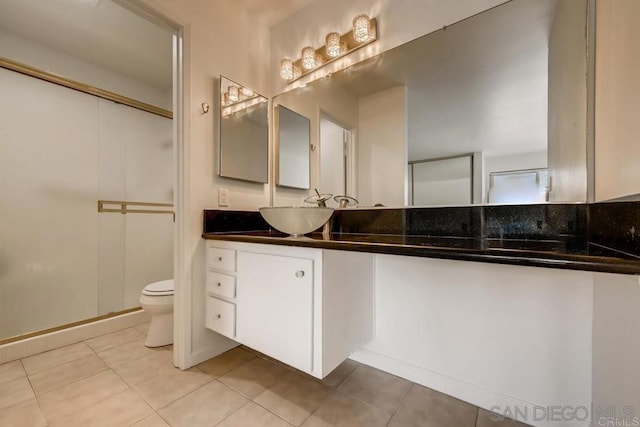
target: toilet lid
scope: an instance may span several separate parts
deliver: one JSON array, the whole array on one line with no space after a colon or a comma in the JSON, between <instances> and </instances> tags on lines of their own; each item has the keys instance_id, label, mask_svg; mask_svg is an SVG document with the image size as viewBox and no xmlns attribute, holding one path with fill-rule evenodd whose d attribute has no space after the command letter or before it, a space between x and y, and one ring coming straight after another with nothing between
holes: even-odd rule
<instances>
[{"instance_id":1,"label":"toilet lid","mask_svg":"<svg viewBox=\"0 0 640 427\"><path fill-rule=\"evenodd\" d=\"M170 279L166 280L152 283L146 286L143 291L143 295L160 296L173 295L174 291L174 279Z\"/></svg>"}]
</instances>

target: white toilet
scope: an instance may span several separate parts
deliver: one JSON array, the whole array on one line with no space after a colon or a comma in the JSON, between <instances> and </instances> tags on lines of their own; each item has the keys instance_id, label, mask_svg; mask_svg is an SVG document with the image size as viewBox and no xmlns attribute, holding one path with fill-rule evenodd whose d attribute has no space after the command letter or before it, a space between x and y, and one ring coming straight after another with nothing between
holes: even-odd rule
<instances>
[{"instance_id":1,"label":"white toilet","mask_svg":"<svg viewBox=\"0 0 640 427\"><path fill-rule=\"evenodd\" d=\"M173 306L174 280L170 279L149 284L143 290L139 301L141 306L151 317L150 325L145 343L146 347L156 347L168 345L173 343Z\"/></svg>"}]
</instances>

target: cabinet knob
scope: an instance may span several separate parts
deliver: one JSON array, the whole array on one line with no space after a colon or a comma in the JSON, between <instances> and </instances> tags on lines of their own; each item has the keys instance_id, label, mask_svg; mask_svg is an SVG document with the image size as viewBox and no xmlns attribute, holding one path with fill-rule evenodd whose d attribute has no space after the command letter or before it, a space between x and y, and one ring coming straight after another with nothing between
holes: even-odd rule
<instances>
[{"instance_id":1,"label":"cabinet knob","mask_svg":"<svg viewBox=\"0 0 640 427\"><path fill-rule=\"evenodd\" d=\"M222 261L222 257L220 256L218 256L217 259L218 261Z\"/></svg>"},{"instance_id":2,"label":"cabinet knob","mask_svg":"<svg viewBox=\"0 0 640 427\"><path fill-rule=\"evenodd\" d=\"M220 319L221 318L221 314L217 314L217 318Z\"/></svg>"},{"instance_id":3,"label":"cabinet knob","mask_svg":"<svg viewBox=\"0 0 640 427\"><path fill-rule=\"evenodd\" d=\"M217 286L220 287L221 287L221 283L219 282L217 282Z\"/></svg>"},{"instance_id":4,"label":"cabinet knob","mask_svg":"<svg viewBox=\"0 0 640 427\"><path fill-rule=\"evenodd\" d=\"M295 275L298 278L300 278L304 277L305 273L303 270L300 270L296 272Z\"/></svg>"}]
</instances>

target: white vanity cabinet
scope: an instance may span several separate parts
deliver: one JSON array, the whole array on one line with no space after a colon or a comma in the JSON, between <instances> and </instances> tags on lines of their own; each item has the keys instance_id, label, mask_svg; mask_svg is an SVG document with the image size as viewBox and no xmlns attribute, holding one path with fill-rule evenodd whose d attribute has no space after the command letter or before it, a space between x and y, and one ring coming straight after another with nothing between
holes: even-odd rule
<instances>
[{"instance_id":1,"label":"white vanity cabinet","mask_svg":"<svg viewBox=\"0 0 640 427\"><path fill-rule=\"evenodd\" d=\"M207 327L226 336L298 369L320 378L328 374L354 351L372 338L374 315L373 282L373 254L287 246L221 241L207 241ZM228 265L226 270L219 268L224 261L217 259L226 252L234 262ZM232 313L234 318L231 326L222 320Z\"/></svg>"}]
</instances>

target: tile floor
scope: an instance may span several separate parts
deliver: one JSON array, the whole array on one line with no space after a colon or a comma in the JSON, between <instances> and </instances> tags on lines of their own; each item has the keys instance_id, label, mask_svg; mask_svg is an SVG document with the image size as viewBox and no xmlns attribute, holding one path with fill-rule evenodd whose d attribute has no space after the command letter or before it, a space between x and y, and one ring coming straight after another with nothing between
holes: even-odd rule
<instances>
[{"instance_id":1,"label":"tile floor","mask_svg":"<svg viewBox=\"0 0 640 427\"><path fill-rule=\"evenodd\" d=\"M30 357L0 365L0 426L13 427L62 426L122 426L151 427L162 426L281 427L378 426L401 427L515 427L524 425L511 420L495 421L488 412L451 397L348 359L322 382L244 347L238 347L186 371L173 368L171 346L154 349L144 347L144 335L149 324L144 324Z\"/></svg>"}]
</instances>

